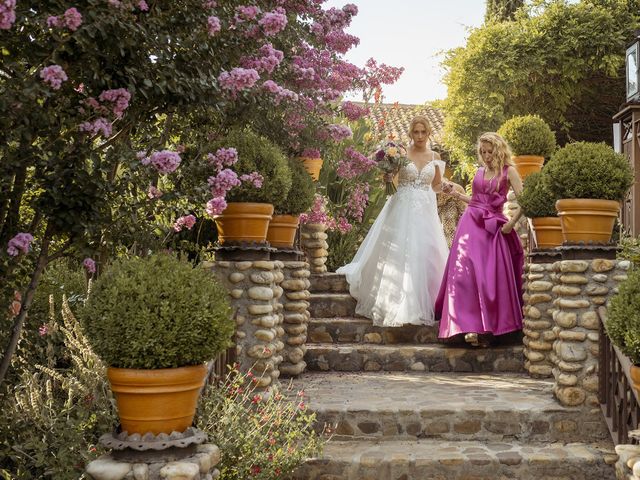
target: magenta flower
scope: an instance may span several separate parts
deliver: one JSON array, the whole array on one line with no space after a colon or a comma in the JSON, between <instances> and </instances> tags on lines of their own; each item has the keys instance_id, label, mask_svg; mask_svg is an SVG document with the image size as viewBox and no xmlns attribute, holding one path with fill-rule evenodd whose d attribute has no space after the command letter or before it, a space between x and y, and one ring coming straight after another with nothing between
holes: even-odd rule
<instances>
[{"instance_id":1,"label":"magenta flower","mask_svg":"<svg viewBox=\"0 0 640 480\"><path fill-rule=\"evenodd\" d=\"M63 15L63 23L68 29L75 32L82 23L82 16L78 10L74 7L73 7L66 10Z\"/></svg>"},{"instance_id":2,"label":"magenta flower","mask_svg":"<svg viewBox=\"0 0 640 480\"><path fill-rule=\"evenodd\" d=\"M251 68L248 69L236 67L229 72L224 71L219 75L218 80L219 83L222 88L229 91L234 95L243 90L246 90L254 86L260 77L257 71Z\"/></svg>"},{"instance_id":3,"label":"magenta flower","mask_svg":"<svg viewBox=\"0 0 640 480\"><path fill-rule=\"evenodd\" d=\"M145 12L149 10L149 7L145 0L140 0L138 4L138 8L142 11L146 11Z\"/></svg>"},{"instance_id":4,"label":"magenta flower","mask_svg":"<svg viewBox=\"0 0 640 480\"><path fill-rule=\"evenodd\" d=\"M208 34L211 36L217 35L216 34L221 31L221 23L219 18L215 16L209 16L207 20L207 24Z\"/></svg>"},{"instance_id":5,"label":"magenta flower","mask_svg":"<svg viewBox=\"0 0 640 480\"><path fill-rule=\"evenodd\" d=\"M51 65L41 69L40 76L46 84L47 83L52 89L56 90L60 89L63 82L69 79L63 69L58 65Z\"/></svg>"},{"instance_id":6,"label":"magenta flower","mask_svg":"<svg viewBox=\"0 0 640 480\"><path fill-rule=\"evenodd\" d=\"M259 21L258 24L262 27L263 31L266 36L273 36L279 33L286 27L287 23L287 18L285 12L281 7L271 12L266 12Z\"/></svg>"},{"instance_id":7,"label":"magenta flower","mask_svg":"<svg viewBox=\"0 0 640 480\"><path fill-rule=\"evenodd\" d=\"M40 336L46 336L49 332L49 328L47 324L44 324L40 326L38 332Z\"/></svg>"},{"instance_id":8,"label":"magenta flower","mask_svg":"<svg viewBox=\"0 0 640 480\"><path fill-rule=\"evenodd\" d=\"M249 174L244 174L239 178L243 182L252 183L255 188L261 188L263 184L264 180L263 176L257 172L253 172Z\"/></svg>"},{"instance_id":9,"label":"magenta flower","mask_svg":"<svg viewBox=\"0 0 640 480\"><path fill-rule=\"evenodd\" d=\"M306 158L316 159L317 158L321 158L320 150L312 148L307 148L302 152L301 157Z\"/></svg>"},{"instance_id":10,"label":"magenta flower","mask_svg":"<svg viewBox=\"0 0 640 480\"><path fill-rule=\"evenodd\" d=\"M0 29L7 30L11 28L16 19L15 11L16 5L16 0L0 0Z\"/></svg>"},{"instance_id":11,"label":"magenta flower","mask_svg":"<svg viewBox=\"0 0 640 480\"><path fill-rule=\"evenodd\" d=\"M61 23L59 17L57 16L49 16L47 19L47 26L50 27L60 27Z\"/></svg>"},{"instance_id":12,"label":"magenta flower","mask_svg":"<svg viewBox=\"0 0 640 480\"><path fill-rule=\"evenodd\" d=\"M184 228L191 230L195 224L196 220L195 216L190 214L185 216L179 217L175 222L173 228L175 232L180 232Z\"/></svg>"},{"instance_id":13,"label":"magenta flower","mask_svg":"<svg viewBox=\"0 0 640 480\"><path fill-rule=\"evenodd\" d=\"M7 252L9 255L14 257L19 255L21 253L27 254L29 251L31 243L33 240L33 236L29 233L21 232L16 235L11 239L9 240L8 245Z\"/></svg>"},{"instance_id":14,"label":"magenta flower","mask_svg":"<svg viewBox=\"0 0 640 480\"><path fill-rule=\"evenodd\" d=\"M228 169L224 169L215 176L208 177L208 183L211 189L211 192L214 197L224 197L228 191L237 186L241 185L241 181L233 170Z\"/></svg>"},{"instance_id":15,"label":"magenta flower","mask_svg":"<svg viewBox=\"0 0 640 480\"><path fill-rule=\"evenodd\" d=\"M96 272L96 264L95 262L92 258L86 257L83 262L83 266L88 273L92 275Z\"/></svg>"},{"instance_id":16,"label":"magenta flower","mask_svg":"<svg viewBox=\"0 0 640 480\"><path fill-rule=\"evenodd\" d=\"M79 125L79 130L83 132L87 132L94 136L100 133L102 136L106 138L110 136L112 132L112 126L110 122L106 119L101 117L92 122L84 122Z\"/></svg>"},{"instance_id":17,"label":"magenta flower","mask_svg":"<svg viewBox=\"0 0 640 480\"><path fill-rule=\"evenodd\" d=\"M331 124L326 127L326 131L330 138L336 142L339 142L343 140L352 136L352 131L348 126L339 124Z\"/></svg>"},{"instance_id":18,"label":"magenta flower","mask_svg":"<svg viewBox=\"0 0 640 480\"><path fill-rule=\"evenodd\" d=\"M178 153L167 150L163 150L158 152L153 152L150 156L140 160L143 165L151 164L159 173L166 174L174 172L181 163L181 158Z\"/></svg>"},{"instance_id":19,"label":"magenta flower","mask_svg":"<svg viewBox=\"0 0 640 480\"><path fill-rule=\"evenodd\" d=\"M124 111L128 108L131 95L127 89L121 88L103 91L99 96L99 100L102 102L109 102L113 104L112 111L116 118L122 118Z\"/></svg>"},{"instance_id":20,"label":"magenta flower","mask_svg":"<svg viewBox=\"0 0 640 480\"><path fill-rule=\"evenodd\" d=\"M227 206L227 203L224 197L215 197L207 202L206 206L206 210L207 214L213 217L222 213Z\"/></svg>"},{"instance_id":21,"label":"magenta flower","mask_svg":"<svg viewBox=\"0 0 640 480\"><path fill-rule=\"evenodd\" d=\"M350 101L347 101L342 104L341 110L344 115L351 121L355 121L366 116L369 112L369 108L360 106Z\"/></svg>"}]
</instances>

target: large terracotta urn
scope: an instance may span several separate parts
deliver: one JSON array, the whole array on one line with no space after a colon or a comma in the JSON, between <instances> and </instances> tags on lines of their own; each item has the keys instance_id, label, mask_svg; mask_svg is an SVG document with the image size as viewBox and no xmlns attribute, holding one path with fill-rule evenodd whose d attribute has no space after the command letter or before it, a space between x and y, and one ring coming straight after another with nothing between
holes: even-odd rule
<instances>
[{"instance_id":1,"label":"large terracotta urn","mask_svg":"<svg viewBox=\"0 0 640 480\"><path fill-rule=\"evenodd\" d=\"M300 160L303 164L305 168L310 175L314 181L318 181L323 162L322 158L299 157Z\"/></svg>"},{"instance_id":2,"label":"large terracotta urn","mask_svg":"<svg viewBox=\"0 0 640 480\"><path fill-rule=\"evenodd\" d=\"M541 171L543 165L545 160L543 156L529 155L520 155L512 157L515 164L517 170L523 182L525 178L532 173Z\"/></svg>"},{"instance_id":3,"label":"large terracotta urn","mask_svg":"<svg viewBox=\"0 0 640 480\"><path fill-rule=\"evenodd\" d=\"M130 434L137 433L141 435L150 432L156 435L161 433L182 432L192 425L200 391L204 384L207 368L205 364L175 368L161 369L146 369L108 368L107 374L117 405L122 430Z\"/></svg>"},{"instance_id":4,"label":"large terracotta urn","mask_svg":"<svg viewBox=\"0 0 640 480\"><path fill-rule=\"evenodd\" d=\"M564 242L575 243L579 242L592 243L608 243L611 239L614 224L620 209L619 201L592 199L561 199L556 202L556 209L561 220L562 233Z\"/></svg>"},{"instance_id":5,"label":"large terracotta urn","mask_svg":"<svg viewBox=\"0 0 640 480\"><path fill-rule=\"evenodd\" d=\"M295 240L295 237L299 222L299 217L292 215L273 215L269 225L266 239L271 246L282 248L292 248Z\"/></svg>"},{"instance_id":6,"label":"large terracotta urn","mask_svg":"<svg viewBox=\"0 0 640 480\"><path fill-rule=\"evenodd\" d=\"M241 242L264 243L266 239L267 232L274 209L273 204L244 202L230 202L222 213L214 217L218 233L218 239L221 244L233 242Z\"/></svg>"}]
</instances>

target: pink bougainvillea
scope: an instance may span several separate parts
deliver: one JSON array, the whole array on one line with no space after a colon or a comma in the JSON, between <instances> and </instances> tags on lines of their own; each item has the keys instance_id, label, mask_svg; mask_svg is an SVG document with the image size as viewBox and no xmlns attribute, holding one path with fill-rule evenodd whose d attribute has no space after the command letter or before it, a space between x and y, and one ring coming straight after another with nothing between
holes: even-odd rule
<instances>
[{"instance_id":1,"label":"pink bougainvillea","mask_svg":"<svg viewBox=\"0 0 640 480\"><path fill-rule=\"evenodd\" d=\"M7 30L11 28L14 23L16 19L15 11L16 5L16 0L0 0L0 29Z\"/></svg>"}]
</instances>

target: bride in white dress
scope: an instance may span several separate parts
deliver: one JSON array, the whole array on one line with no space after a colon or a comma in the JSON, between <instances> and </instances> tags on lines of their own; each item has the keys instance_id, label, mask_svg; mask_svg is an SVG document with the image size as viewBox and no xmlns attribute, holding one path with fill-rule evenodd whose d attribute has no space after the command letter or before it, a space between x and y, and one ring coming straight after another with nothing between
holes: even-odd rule
<instances>
[{"instance_id":1,"label":"bride in white dress","mask_svg":"<svg viewBox=\"0 0 640 480\"><path fill-rule=\"evenodd\" d=\"M398 190L388 200L363 241L351 263L338 269L337 273L345 274L350 287L350 293L357 301L356 314L371 318L376 326L397 327L405 324L432 325L434 321L434 305L442 279L448 254L448 248L438 215L435 191L440 193L445 165L437 153L426 148L431 131L428 120L420 115L412 120L409 131L412 143L407 150L409 163L398 172Z\"/></svg>"}]
</instances>

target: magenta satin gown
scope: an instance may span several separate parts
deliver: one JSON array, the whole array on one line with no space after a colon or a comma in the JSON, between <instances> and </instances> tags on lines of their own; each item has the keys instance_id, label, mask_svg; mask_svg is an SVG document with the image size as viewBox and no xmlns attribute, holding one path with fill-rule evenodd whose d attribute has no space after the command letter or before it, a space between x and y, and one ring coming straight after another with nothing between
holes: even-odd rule
<instances>
[{"instance_id":1,"label":"magenta satin gown","mask_svg":"<svg viewBox=\"0 0 640 480\"><path fill-rule=\"evenodd\" d=\"M439 338L447 338L457 334L473 332L498 335L522 329L522 279L524 256L519 238L515 230L506 235L501 232L501 227L508 221L502 212L507 197L508 189L507 166L501 177L488 180L484 180L484 168L480 168L473 179L471 201L459 221L453 241L435 307L436 318L440 317ZM497 181L500 185L496 191Z\"/></svg>"}]
</instances>

